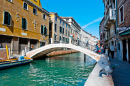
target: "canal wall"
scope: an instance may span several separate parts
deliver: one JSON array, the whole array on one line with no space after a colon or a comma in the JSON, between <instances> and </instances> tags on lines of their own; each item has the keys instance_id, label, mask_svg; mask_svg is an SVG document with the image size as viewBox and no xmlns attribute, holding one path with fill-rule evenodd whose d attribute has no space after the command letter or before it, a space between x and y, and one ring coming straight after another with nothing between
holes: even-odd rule
<instances>
[{"instance_id":1,"label":"canal wall","mask_svg":"<svg viewBox=\"0 0 130 86\"><path fill-rule=\"evenodd\" d=\"M85 84L83 85L86 86L114 86L113 80L111 75L111 77L107 77L106 75L102 75L102 77L99 77L99 71L105 67L107 63L107 65L110 65L110 62L106 59L108 58L100 58L99 62L96 64L93 70L89 76ZM104 64L102 64L103 62Z\"/></svg>"},{"instance_id":2,"label":"canal wall","mask_svg":"<svg viewBox=\"0 0 130 86\"><path fill-rule=\"evenodd\" d=\"M62 55L66 54L75 53L79 52L80 51L72 50L60 50L58 51L54 51L48 54L47 55L47 56L51 56Z\"/></svg>"}]
</instances>

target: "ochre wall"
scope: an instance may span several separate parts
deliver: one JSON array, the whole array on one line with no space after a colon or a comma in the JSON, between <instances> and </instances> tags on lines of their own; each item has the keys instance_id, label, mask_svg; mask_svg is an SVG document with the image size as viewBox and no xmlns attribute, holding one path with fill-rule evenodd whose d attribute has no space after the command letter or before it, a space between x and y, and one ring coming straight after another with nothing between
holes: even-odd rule
<instances>
[{"instance_id":1,"label":"ochre wall","mask_svg":"<svg viewBox=\"0 0 130 86\"><path fill-rule=\"evenodd\" d=\"M28 10L23 9L23 1L21 0L13 0L13 2L12 3L5 0L0 0L0 28L5 28L6 30L6 32L4 32L0 31L0 34L14 36L18 37L22 37L34 39L38 39L39 41L43 41L48 39L50 37L46 36L45 37L47 38L43 39L43 35L40 34L41 29L41 25L45 25L46 26L48 30L47 31L48 36L49 34L49 17L46 13L46 19L43 19L43 13L39 10L37 10L37 15L34 15L33 12L33 6L28 3L27 2L28 6ZM8 11L11 15L12 17L11 26L10 26L3 24L3 19L4 11ZM25 18L26 18L27 22L27 30L23 30L22 27L22 17ZM36 20L36 23L39 25L36 25L36 29L34 29L34 24L31 22L35 22L33 21ZM19 18L17 23L16 19L17 21L16 17L17 14L19 14ZM27 33L27 36L21 35L21 33Z\"/></svg>"}]
</instances>

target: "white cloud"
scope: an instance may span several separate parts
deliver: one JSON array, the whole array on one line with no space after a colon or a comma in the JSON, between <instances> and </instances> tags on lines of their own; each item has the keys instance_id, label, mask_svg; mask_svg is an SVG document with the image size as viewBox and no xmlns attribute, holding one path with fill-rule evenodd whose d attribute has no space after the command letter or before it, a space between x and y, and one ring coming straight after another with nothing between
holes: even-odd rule
<instances>
[{"instance_id":1,"label":"white cloud","mask_svg":"<svg viewBox=\"0 0 130 86\"><path fill-rule=\"evenodd\" d=\"M94 23L101 21L103 17L100 17L87 24L81 27L84 28L85 28Z\"/></svg>"}]
</instances>

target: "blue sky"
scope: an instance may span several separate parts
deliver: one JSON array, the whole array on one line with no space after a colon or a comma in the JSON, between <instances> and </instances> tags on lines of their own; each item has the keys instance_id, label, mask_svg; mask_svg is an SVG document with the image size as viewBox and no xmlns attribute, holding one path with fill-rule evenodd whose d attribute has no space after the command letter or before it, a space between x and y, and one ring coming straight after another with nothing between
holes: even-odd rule
<instances>
[{"instance_id":1,"label":"blue sky","mask_svg":"<svg viewBox=\"0 0 130 86\"><path fill-rule=\"evenodd\" d=\"M70 16L74 18L77 22L78 23L79 23L81 27L84 27L85 31L89 32L90 33L94 36L98 37L99 39L99 24L103 16L104 9L103 0L41 0L42 6L44 8L48 11L51 12L57 12L59 16L70 17Z\"/></svg>"}]
</instances>

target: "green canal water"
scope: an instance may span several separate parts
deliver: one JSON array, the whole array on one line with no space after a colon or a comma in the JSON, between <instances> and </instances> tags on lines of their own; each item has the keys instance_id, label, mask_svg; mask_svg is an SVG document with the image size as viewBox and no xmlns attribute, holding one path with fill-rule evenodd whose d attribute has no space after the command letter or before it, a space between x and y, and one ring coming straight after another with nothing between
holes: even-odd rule
<instances>
[{"instance_id":1,"label":"green canal water","mask_svg":"<svg viewBox=\"0 0 130 86\"><path fill-rule=\"evenodd\" d=\"M36 60L29 64L17 67L15 67L8 69L0 70L0 86L83 86L87 79L89 75L93 69L95 65L95 61L89 57L87 57L84 61L84 55L81 53L72 53L74 54L70 54L57 56L47 58L44 60Z\"/></svg>"}]
</instances>

